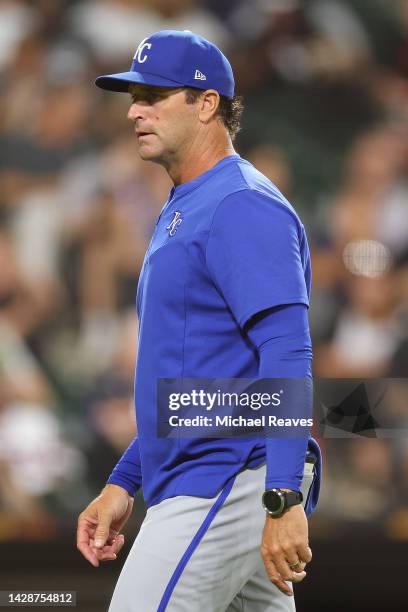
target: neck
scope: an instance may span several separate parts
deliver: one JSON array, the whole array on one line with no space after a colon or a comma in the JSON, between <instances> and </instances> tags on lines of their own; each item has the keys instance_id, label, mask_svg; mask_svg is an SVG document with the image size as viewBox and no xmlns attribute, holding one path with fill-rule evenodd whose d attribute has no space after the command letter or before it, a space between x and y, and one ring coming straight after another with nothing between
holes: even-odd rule
<instances>
[{"instance_id":1,"label":"neck","mask_svg":"<svg viewBox=\"0 0 408 612\"><path fill-rule=\"evenodd\" d=\"M165 167L175 186L188 182L207 171L224 158L236 153L234 149L230 138L228 134L213 134L209 133L206 135L200 134L194 139L189 144L178 159L174 159Z\"/></svg>"}]
</instances>

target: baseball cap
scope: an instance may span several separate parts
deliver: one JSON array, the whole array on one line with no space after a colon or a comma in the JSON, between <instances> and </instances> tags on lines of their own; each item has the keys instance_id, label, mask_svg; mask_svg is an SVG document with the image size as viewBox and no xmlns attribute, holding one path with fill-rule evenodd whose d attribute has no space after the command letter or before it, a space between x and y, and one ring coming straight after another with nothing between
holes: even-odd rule
<instances>
[{"instance_id":1,"label":"baseball cap","mask_svg":"<svg viewBox=\"0 0 408 612\"><path fill-rule=\"evenodd\" d=\"M135 53L130 71L96 77L95 84L102 89L119 92L128 92L129 85L134 83L166 87L188 86L200 89L214 89L222 95L230 98L234 97L234 77L230 63L218 47L206 39L187 30L182 31L172 30L163 30L153 34L141 41Z\"/></svg>"}]
</instances>

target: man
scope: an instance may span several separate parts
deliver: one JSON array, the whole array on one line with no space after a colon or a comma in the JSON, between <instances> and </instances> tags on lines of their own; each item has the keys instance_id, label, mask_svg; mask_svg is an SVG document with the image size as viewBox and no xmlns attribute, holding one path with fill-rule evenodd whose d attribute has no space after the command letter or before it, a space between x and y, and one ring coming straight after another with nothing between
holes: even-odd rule
<instances>
[{"instance_id":1,"label":"man","mask_svg":"<svg viewBox=\"0 0 408 612\"><path fill-rule=\"evenodd\" d=\"M130 93L132 100L127 118L133 122L141 158L162 164L175 184L159 217L141 272L137 296L140 331L135 386L138 435L113 471L104 490L78 518L78 548L91 564L115 559L125 540L120 533L132 510L133 496L141 486L149 510L120 576L111 603L110 612L199 611L245 610L255 612L295 610L292 586L305 578L305 566L311 559L306 515L300 494L309 513L317 503L321 457L316 442L307 438L169 438L157 436L157 379L194 378L311 378L311 349L307 313L310 285L310 259L304 229L292 207L269 180L235 152L231 141L238 130L242 104L234 95L234 78L229 62L216 46L191 32L166 30L154 34L140 43L129 72L98 77L96 84L103 89ZM307 448L317 461L317 470L304 470Z\"/></svg>"}]
</instances>

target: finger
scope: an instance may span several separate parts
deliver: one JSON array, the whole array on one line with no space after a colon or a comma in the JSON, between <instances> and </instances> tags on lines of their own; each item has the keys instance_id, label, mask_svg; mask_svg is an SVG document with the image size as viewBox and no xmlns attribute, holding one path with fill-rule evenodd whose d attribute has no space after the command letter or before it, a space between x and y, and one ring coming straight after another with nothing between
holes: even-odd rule
<instances>
[{"instance_id":1,"label":"finger","mask_svg":"<svg viewBox=\"0 0 408 612\"><path fill-rule=\"evenodd\" d=\"M312 559L312 552L310 548L311 547L304 545L306 546L302 546L297 549L299 560L305 563L310 563Z\"/></svg>"},{"instance_id":2,"label":"finger","mask_svg":"<svg viewBox=\"0 0 408 612\"><path fill-rule=\"evenodd\" d=\"M98 560L94 552L91 547L92 538L84 526L79 526L77 533L77 548L85 558L87 560L96 567L99 565Z\"/></svg>"},{"instance_id":3,"label":"finger","mask_svg":"<svg viewBox=\"0 0 408 612\"><path fill-rule=\"evenodd\" d=\"M118 533L120 532L111 528L110 531L110 532L105 544L107 545L111 545L112 543L116 541L120 534Z\"/></svg>"},{"instance_id":4,"label":"finger","mask_svg":"<svg viewBox=\"0 0 408 612\"><path fill-rule=\"evenodd\" d=\"M124 544L125 540L124 536L121 534L119 534L113 544L115 553L118 554L122 548Z\"/></svg>"},{"instance_id":5,"label":"finger","mask_svg":"<svg viewBox=\"0 0 408 612\"><path fill-rule=\"evenodd\" d=\"M275 565L272 560L265 558L263 560L269 578L274 585L283 593L289 596L293 596L293 591L289 585L284 581L282 577L277 570Z\"/></svg>"},{"instance_id":6,"label":"finger","mask_svg":"<svg viewBox=\"0 0 408 612\"><path fill-rule=\"evenodd\" d=\"M299 574L304 572L307 561L307 559L311 559L311 552L308 546L304 546L299 552L298 548L291 545L285 545L273 551L272 558L278 572L279 572L283 579L293 581L293 573Z\"/></svg>"},{"instance_id":7,"label":"finger","mask_svg":"<svg viewBox=\"0 0 408 612\"><path fill-rule=\"evenodd\" d=\"M296 583L303 581L306 576L307 575L305 571L297 572L293 571L292 573L292 577L290 579L291 582Z\"/></svg>"},{"instance_id":8,"label":"finger","mask_svg":"<svg viewBox=\"0 0 408 612\"><path fill-rule=\"evenodd\" d=\"M95 544L96 548L103 548L110 534L110 529L111 517L107 514L101 513L99 518L99 522L95 531Z\"/></svg>"},{"instance_id":9,"label":"finger","mask_svg":"<svg viewBox=\"0 0 408 612\"><path fill-rule=\"evenodd\" d=\"M292 578L295 571L290 568L288 563L283 553L275 555L272 559L277 571L284 580L288 580L292 581Z\"/></svg>"},{"instance_id":10,"label":"finger","mask_svg":"<svg viewBox=\"0 0 408 612\"><path fill-rule=\"evenodd\" d=\"M306 564L304 561L300 561L299 559L296 561L292 561L288 559L287 562L289 567L292 572L296 572L298 573L304 571Z\"/></svg>"},{"instance_id":11,"label":"finger","mask_svg":"<svg viewBox=\"0 0 408 612\"><path fill-rule=\"evenodd\" d=\"M118 555L120 551L124 544L124 537L121 533L111 544L107 544L102 548L97 548L93 539L90 543L90 548L100 561L102 559L102 555L108 554L109 555Z\"/></svg>"},{"instance_id":12,"label":"finger","mask_svg":"<svg viewBox=\"0 0 408 612\"><path fill-rule=\"evenodd\" d=\"M95 530L96 526L92 519L88 519L88 517L80 517L78 521L77 530L77 540L81 535L81 538L84 534L88 534L91 536Z\"/></svg>"},{"instance_id":13,"label":"finger","mask_svg":"<svg viewBox=\"0 0 408 612\"><path fill-rule=\"evenodd\" d=\"M119 551L121 546L116 543L110 546L105 545L102 549L95 548L93 544L93 551L98 560L101 561L116 560Z\"/></svg>"},{"instance_id":14,"label":"finger","mask_svg":"<svg viewBox=\"0 0 408 612\"><path fill-rule=\"evenodd\" d=\"M93 566L98 567L99 563L97 557L95 553L90 547L87 543L81 542L77 544L78 551L79 550L86 560L90 562Z\"/></svg>"},{"instance_id":15,"label":"finger","mask_svg":"<svg viewBox=\"0 0 408 612\"><path fill-rule=\"evenodd\" d=\"M277 572L278 572L282 579L286 581L297 582L301 582L305 578L306 574L304 570L305 565L303 562L294 569L290 567L288 562L284 555L281 553L276 555L276 557L272 559Z\"/></svg>"},{"instance_id":16,"label":"finger","mask_svg":"<svg viewBox=\"0 0 408 612\"><path fill-rule=\"evenodd\" d=\"M117 555L113 553L104 553L100 551L98 551L98 557L99 561L103 562L106 561L112 561L117 559Z\"/></svg>"},{"instance_id":17,"label":"finger","mask_svg":"<svg viewBox=\"0 0 408 612\"><path fill-rule=\"evenodd\" d=\"M104 548L105 549L98 549L94 548L93 553L99 565L100 562L108 560L115 560L117 557L116 553L113 550Z\"/></svg>"},{"instance_id":18,"label":"finger","mask_svg":"<svg viewBox=\"0 0 408 612\"><path fill-rule=\"evenodd\" d=\"M105 546L101 549L97 548L93 546L91 549L93 553L96 557L99 560L103 560L105 556L117 556L117 551L115 546Z\"/></svg>"},{"instance_id":19,"label":"finger","mask_svg":"<svg viewBox=\"0 0 408 612\"><path fill-rule=\"evenodd\" d=\"M99 562L97 557L95 553L89 547L85 545L80 544L76 546L78 549L87 561L91 563L94 567L98 567L99 566Z\"/></svg>"}]
</instances>

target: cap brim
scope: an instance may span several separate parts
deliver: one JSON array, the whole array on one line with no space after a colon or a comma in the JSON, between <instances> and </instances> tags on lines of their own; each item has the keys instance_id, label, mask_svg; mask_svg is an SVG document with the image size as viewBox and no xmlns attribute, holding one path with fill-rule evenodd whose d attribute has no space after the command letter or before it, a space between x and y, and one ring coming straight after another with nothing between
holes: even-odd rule
<instances>
[{"instance_id":1,"label":"cap brim","mask_svg":"<svg viewBox=\"0 0 408 612\"><path fill-rule=\"evenodd\" d=\"M103 75L96 78L95 83L99 88L110 91L128 93L129 85L135 83L155 86L170 87L182 86L182 83L169 80L158 76L129 71L129 72L118 73L109 75Z\"/></svg>"}]
</instances>

